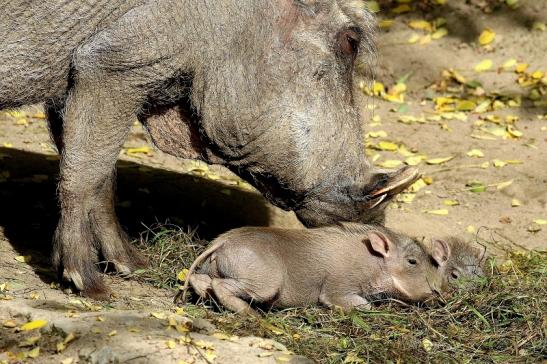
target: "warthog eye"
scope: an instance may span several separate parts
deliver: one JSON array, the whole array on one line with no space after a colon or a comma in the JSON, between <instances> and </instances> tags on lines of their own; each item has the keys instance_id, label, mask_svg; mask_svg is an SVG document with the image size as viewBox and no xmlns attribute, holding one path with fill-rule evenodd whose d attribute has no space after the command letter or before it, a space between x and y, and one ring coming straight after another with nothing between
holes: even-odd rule
<instances>
[{"instance_id":1,"label":"warthog eye","mask_svg":"<svg viewBox=\"0 0 547 364\"><path fill-rule=\"evenodd\" d=\"M451 278L454 278L452 279L457 280L459 277L459 273L457 271L453 271L451 274Z\"/></svg>"},{"instance_id":2,"label":"warthog eye","mask_svg":"<svg viewBox=\"0 0 547 364\"><path fill-rule=\"evenodd\" d=\"M414 266L418 264L417 260L413 258L409 258L408 261L409 264Z\"/></svg>"}]
</instances>

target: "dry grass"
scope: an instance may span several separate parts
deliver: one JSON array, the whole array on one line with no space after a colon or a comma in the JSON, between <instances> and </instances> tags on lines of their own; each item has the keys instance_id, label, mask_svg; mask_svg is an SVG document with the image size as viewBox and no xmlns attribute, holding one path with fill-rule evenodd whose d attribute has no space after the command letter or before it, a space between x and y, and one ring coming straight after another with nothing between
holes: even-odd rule
<instances>
[{"instance_id":1,"label":"dry grass","mask_svg":"<svg viewBox=\"0 0 547 364\"><path fill-rule=\"evenodd\" d=\"M389 301L379 302L372 311L355 311L347 314L318 307L268 311L262 320L247 318L243 319L221 309L211 300L184 306L190 315L205 317L214 322L220 330L237 335L254 335L276 339L294 352L308 357L320 363L342 363L385 362L496 363L539 362L547 358L547 253L509 253L510 261L498 267L491 261L489 278L474 282L471 288L459 288L442 302L425 307L410 306L400 302ZM205 245L191 233L187 233L177 228L162 226L151 230L141 241L153 264L151 269L140 273L140 278L159 287L177 287L176 273L189 265Z\"/></svg>"}]
</instances>

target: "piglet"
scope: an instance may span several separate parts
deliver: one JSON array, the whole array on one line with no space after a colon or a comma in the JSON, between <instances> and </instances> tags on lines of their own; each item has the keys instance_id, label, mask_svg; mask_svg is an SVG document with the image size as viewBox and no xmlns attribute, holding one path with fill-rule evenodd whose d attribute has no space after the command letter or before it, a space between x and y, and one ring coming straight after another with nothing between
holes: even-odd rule
<instances>
[{"instance_id":1,"label":"piglet","mask_svg":"<svg viewBox=\"0 0 547 364\"><path fill-rule=\"evenodd\" d=\"M316 304L321 304L332 307L338 306L345 310L370 307L369 298L380 294L408 301L423 301L439 293L443 283L438 267L449 254L447 245L441 239L434 242L432 258L420 243L404 235L392 231L384 227L358 224L340 224L335 226L303 230L250 227L236 229L219 236L206 251L197 258L190 268L185 285L176 297L175 302L183 301L189 284L199 296L206 297L212 293L224 307L237 313L257 315L248 302L262 303L272 307L298 307ZM200 264L200 269L194 274Z\"/></svg>"}]
</instances>

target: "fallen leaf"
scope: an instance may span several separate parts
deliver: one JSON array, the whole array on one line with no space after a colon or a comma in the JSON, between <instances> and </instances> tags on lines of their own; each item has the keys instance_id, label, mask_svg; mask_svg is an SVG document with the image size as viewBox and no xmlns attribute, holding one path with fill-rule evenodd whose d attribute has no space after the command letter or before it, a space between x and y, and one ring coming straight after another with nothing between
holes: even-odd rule
<instances>
[{"instance_id":1,"label":"fallen leaf","mask_svg":"<svg viewBox=\"0 0 547 364\"><path fill-rule=\"evenodd\" d=\"M112 331L108 333L108 336L112 337L113 336L117 335L117 330L112 330Z\"/></svg>"},{"instance_id":2,"label":"fallen leaf","mask_svg":"<svg viewBox=\"0 0 547 364\"><path fill-rule=\"evenodd\" d=\"M429 339L425 338L422 341L422 346L426 352L430 352L433 348L433 344Z\"/></svg>"},{"instance_id":3,"label":"fallen leaf","mask_svg":"<svg viewBox=\"0 0 547 364\"><path fill-rule=\"evenodd\" d=\"M22 263L29 263L31 261L32 257L29 255L25 256L19 256L15 257L15 260Z\"/></svg>"},{"instance_id":4,"label":"fallen leaf","mask_svg":"<svg viewBox=\"0 0 547 364\"><path fill-rule=\"evenodd\" d=\"M182 282L184 282L186 279L187 275L189 271L189 270L185 268L186 269L181 270L177 275L177 279Z\"/></svg>"},{"instance_id":5,"label":"fallen leaf","mask_svg":"<svg viewBox=\"0 0 547 364\"><path fill-rule=\"evenodd\" d=\"M521 206L521 201L515 198L513 200L512 198L511 205L513 207L517 207Z\"/></svg>"},{"instance_id":6,"label":"fallen leaf","mask_svg":"<svg viewBox=\"0 0 547 364\"><path fill-rule=\"evenodd\" d=\"M39 347L35 347L27 353L27 356L34 359L38 357L40 353L40 349Z\"/></svg>"},{"instance_id":7,"label":"fallen leaf","mask_svg":"<svg viewBox=\"0 0 547 364\"><path fill-rule=\"evenodd\" d=\"M431 35L431 38L435 40L442 38L448 34L448 32L447 28L443 27L441 28L440 28Z\"/></svg>"},{"instance_id":8,"label":"fallen leaf","mask_svg":"<svg viewBox=\"0 0 547 364\"><path fill-rule=\"evenodd\" d=\"M468 157L476 157L480 158L484 157L484 153L480 150L478 149L473 149L466 153Z\"/></svg>"},{"instance_id":9,"label":"fallen leaf","mask_svg":"<svg viewBox=\"0 0 547 364\"><path fill-rule=\"evenodd\" d=\"M477 64L474 69L477 72L484 72L492 68L493 64L493 61L489 59L486 59Z\"/></svg>"},{"instance_id":10,"label":"fallen leaf","mask_svg":"<svg viewBox=\"0 0 547 364\"><path fill-rule=\"evenodd\" d=\"M536 219L534 220L533 221L533 222L539 225L547 225L547 220L543 219Z\"/></svg>"},{"instance_id":11,"label":"fallen leaf","mask_svg":"<svg viewBox=\"0 0 547 364\"><path fill-rule=\"evenodd\" d=\"M479 193L484 192L486 191L486 187L483 183L477 182L471 182L466 185L469 187L469 191L475 193Z\"/></svg>"},{"instance_id":12,"label":"fallen leaf","mask_svg":"<svg viewBox=\"0 0 547 364\"><path fill-rule=\"evenodd\" d=\"M416 156L412 156L405 159L405 163L410 166L415 166L421 163L427 157L420 155Z\"/></svg>"},{"instance_id":13,"label":"fallen leaf","mask_svg":"<svg viewBox=\"0 0 547 364\"><path fill-rule=\"evenodd\" d=\"M507 163L503 161L498 159L495 159L491 162L493 162L494 167L501 168L508 164Z\"/></svg>"},{"instance_id":14,"label":"fallen leaf","mask_svg":"<svg viewBox=\"0 0 547 364\"><path fill-rule=\"evenodd\" d=\"M69 357L64 359L61 361L61 364L73 364L74 360L74 358L73 357Z\"/></svg>"},{"instance_id":15,"label":"fallen leaf","mask_svg":"<svg viewBox=\"0 0 547 364\"><path fill-rule=\"evenodd\" d=\"M3 321L2 325L4 326L2 327L11 328L15 328L17 325L15 321L13 320L5 320L7 321Z\"/></svg>"},{"instance_id":16,"label":"fallen leaf","mask_svg":"<svg viewBox=\"0 0 547 364\"><path fill-rule=\"evenodd\" d=\"M22 331L28 331L42 328L48 324L49 323L45 320L33 320L35 321L31 321L21 326L20 329Z\"/></svg>"},{"instance_id":17,"label":"fallen leaf","mask_svg":"<svg viewBox=\"0 0 547 364\"><path fill-rule=\"evenodd\" d=\"M496 33L492 30L490 28L486 28L481 34L479 37L479 42L482 46L490 44L495 39Z\"/></svg>"},{"instance_id":18,"label":"fallen leaf","mask_svg":"<svg viewBox=\"0 0 547 364\"><path fill-rule=\"evenodd\" d=\"M467 226L466 231L467 232L471 234L472 234L476 233L477 229L472 225L468 225L470 226Z\"/></svg>"},{"instance_id":19,"label":"fallen leaf","mask_svg":"<svg viewBox=\"0 0 547 364\"><path fill-rule=\"evenodd\" d=\"M443 158L438 158L430 159L426 160L426 163L432 165L436 165L443 164L453 159L454 157L455 156L452 156Z\"/></svg>"},{"instance_id":20,"label":"fallen leaf","mask_svg":"<svg viewBox=\"0 0 547 364\"><path fill-rule=\"evenodd\" d=\"M458 200L448 199L446 200L444 200L443 203L448 206L455 206L460 205L460 204Z\"/></svg>"},{"instance_id":21,"label":"fallen leaf","mask_svg":"<svg viewBox=\"0 0 547 364\"><path fill-rule=\"evenodd\" d=\"M441 216L448 215L448 213L449 213L447 209L440 209L436 210L424 210L422 211L428 214L436 215Z\"/></svg>"},{"instance_id":22,"label":"fallen leaf","mask_svg":"<svg viewBox=\"0 0 547 364\"><path fill-rule=\"evenodd\" d=\"M167 317L165 313L158 312L154 312L150 314L152 315L151 316L158 319L163 320L167 319Z\"/></svg>"},{"instance_id":23,"label":"fallen leaf","mask_svg":"<svg viewBox=\"0 0 547 364\"><path fill-rule=\"evenodd\" d=\"M176 346L176 342L173 340L168 340L166 343L166 347L170 349L174 349Z\"/></svg>"},{"instance_id":24,"label":"fallen leaf","mask_svg":"<svg viewBox=\"0 0 547 364\"><path fill-rule=\"evenodd\" d=\"M381 168L393 169L403 164L403 162L399 160L388 160L375 164L378 166L383 167Z\"/></svg>"},{"instance_id":25,"label":"fallen leaf","mask_svg":"<svg viewBox=\"0 0 547 364\"><path fill-rule=\"evenodd\" d=\"M496 186L497 190L501 190L509 186L513 183L513 180L509 180L509 181L502 182L497 184Z\"/></svg>"}]
</instances>

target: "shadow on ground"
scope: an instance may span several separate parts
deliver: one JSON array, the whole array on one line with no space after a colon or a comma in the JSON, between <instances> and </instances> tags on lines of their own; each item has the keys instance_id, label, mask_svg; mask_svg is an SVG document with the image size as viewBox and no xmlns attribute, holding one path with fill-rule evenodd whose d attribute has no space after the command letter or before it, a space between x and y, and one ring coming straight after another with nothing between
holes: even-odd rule
<instances>
[{"instance_id":1,"label":"shadow on ground","mask_svg":"<svg viewBox=\"0 0 547 364\"><path fill-rule=\"evenodd\" d=\"M258 194L237 189L218 182L190 175L140 165L135 163L120 161L118 165L118 199L117 210L121 223L134 239L147 227L159 223L171 222L183 227L196 228L199 237L209 239L232 228L247 225L261 226L268 225L270 218L270 209L263 198ZM31 250L40 252L44 262L48 260L51 249L51 241L57 221L59 212L56 196L56 184L58 173L58 161L56 157L12 149L0 148L0 225L6 238L22 255ZM35 269L43 262L37 261Z\"/></svg>"}]
</instances>

